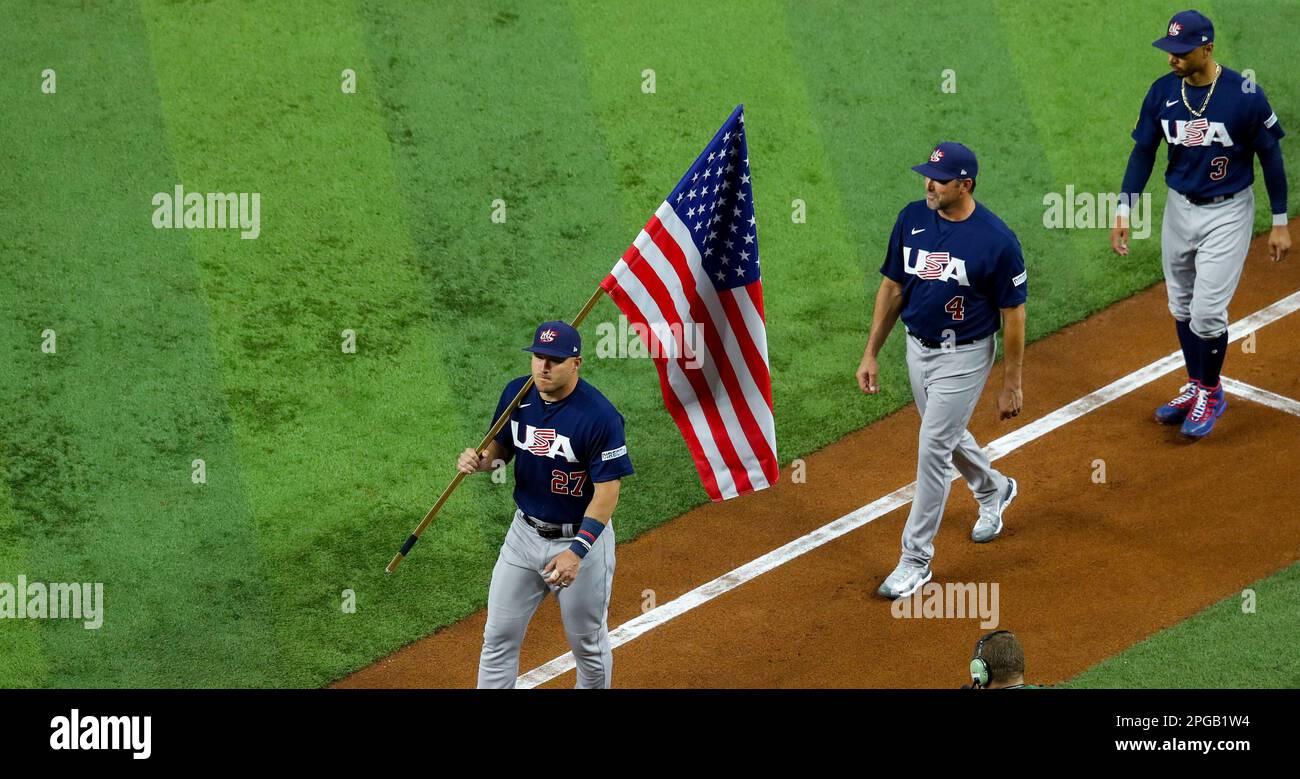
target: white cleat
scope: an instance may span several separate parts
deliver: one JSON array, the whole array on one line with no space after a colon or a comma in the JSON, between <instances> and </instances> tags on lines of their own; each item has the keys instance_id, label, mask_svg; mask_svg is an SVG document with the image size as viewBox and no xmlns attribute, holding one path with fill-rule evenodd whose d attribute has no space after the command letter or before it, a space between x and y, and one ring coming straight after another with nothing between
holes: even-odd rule
<instances>
[{"instance_id":1,"label":"white cleat","mask_svg":"<svg viewBox=\"0 0 1300 779\"><path fill-rule=\"evenodd\" d=\"M998 501L995 508L981 507L979 517L972 530L971 539L977 543L987 543L997 538L1003 530L1003 514L1018 494L1018 486L1015 479L1008 477L1008 484Z\"/></svg>"},{"instance_id":2,"label":"white cleat","mask_svg":"<svg viewBox=\"0 0 1300 779\"><path fill-rule=\"evenodd\" d=\"M932 573L928 565L915 566L901 561L896 568L885 580L877 590L878 594L891 599L905 598L911 595L932 578Z\"/></svg>"}]
</instances>

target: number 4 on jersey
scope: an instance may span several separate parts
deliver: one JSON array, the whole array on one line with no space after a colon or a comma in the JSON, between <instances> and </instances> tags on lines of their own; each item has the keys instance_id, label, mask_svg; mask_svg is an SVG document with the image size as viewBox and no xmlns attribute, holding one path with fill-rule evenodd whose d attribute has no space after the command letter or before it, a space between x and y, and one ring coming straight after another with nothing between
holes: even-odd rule
<instances>
[{"instance_id":1,"label":"number 4 on jersey","mask_svg":"<svg viewBox=\"0 0 1300 779\"><path fill-rule=\"evenodd\" d=\"M954 321L962 321L964 318L964 300L963 296L954 296L943 308L949 313Z\"/></svg>"}]
</instances>

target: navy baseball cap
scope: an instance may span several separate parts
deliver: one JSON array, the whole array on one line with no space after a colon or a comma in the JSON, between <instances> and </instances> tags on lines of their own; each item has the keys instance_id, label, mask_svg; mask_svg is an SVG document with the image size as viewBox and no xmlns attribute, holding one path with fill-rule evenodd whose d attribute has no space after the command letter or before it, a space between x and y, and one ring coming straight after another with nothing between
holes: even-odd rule
<instances>
[{"instance_id":1,"label":"navy baseball cap","mask_svg":"<svg viewBox=\"0 0 1300 779\"><path fill-rule=\"evenodd\" d=\"M976 179L978 172L978 165L974 152L959 142L944 142L937 145L929 158L928 162L920 165L912 166L912 170L924 176L939 181L946 181L954 179Z\"/></svg>"},{"instance_id":2,"label":"navy baseball cap","mask_svg":"<svg viewBox=\"0 0 1300 779\"><path fill-rule=\"evenodd\" d=\"M1152 45L1169 53L1182 56L1214 40L1214 29L1210 20L1195 9L1176 13L1169 22L1166 36L1154 41Z\"/></svg>"},{"instance_id":3,"label":"navy baseball cap","mask_svg":"<svg viewBox=\"0 0 1300 779\"><path fill-rule=\"evenodd\" d=\"M556 320L544 322L537 327L532 345L522 350L561 359L570 357L581 356L581 338L577 330L565 322Z\"/></svg>"}]
</instances>

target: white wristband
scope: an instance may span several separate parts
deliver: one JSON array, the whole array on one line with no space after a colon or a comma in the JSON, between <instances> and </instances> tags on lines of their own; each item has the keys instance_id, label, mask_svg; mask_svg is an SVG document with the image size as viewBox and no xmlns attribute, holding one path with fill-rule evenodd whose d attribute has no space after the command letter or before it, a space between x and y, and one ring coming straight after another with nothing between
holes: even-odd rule
<instances>
[{"instance_id":1,"label":"white wristband","mask_svg":"<svg viewBox=\"0 0 1300 779\"><path fill-rule=\"evenodd\" d=\"M1288 216L1285 212L1280 214L1274 214L1272 223L1274 227L1285 227L1288 223Z\"/></svg>"},{"instance_id":2,"label":"white wristband","mask_svg":"<svg viewBox=\"0 0 1300 779\"><path fill-rule=\"evenodd\" d=\"M1121 196L1120 200L1117 204L1115 213L1116 217L1128 219L1130 212L1130 206L1125 196Z\"/></svg>"}]
</instances>

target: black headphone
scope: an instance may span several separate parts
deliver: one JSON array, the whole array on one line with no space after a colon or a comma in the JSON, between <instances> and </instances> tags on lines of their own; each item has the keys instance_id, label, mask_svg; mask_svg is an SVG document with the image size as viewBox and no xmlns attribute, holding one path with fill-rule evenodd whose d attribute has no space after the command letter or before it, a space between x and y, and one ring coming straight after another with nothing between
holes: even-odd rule
<instances>
[{"instance_id":1,"label":"black headphone","mask_svg":"<svg viewBox=\"0 0 1300 779\"><path fill-rule=\"evenodd\" d=\"M977 689L985 688L990 683L990 670L987 663L982 657L982 649L986 642L995 636L1003 634L1012 635L1011 631L1003 630L996 630L980 638L975 649L974 655L969 666L973 687Z\"/></svg>"}]
</instances>

